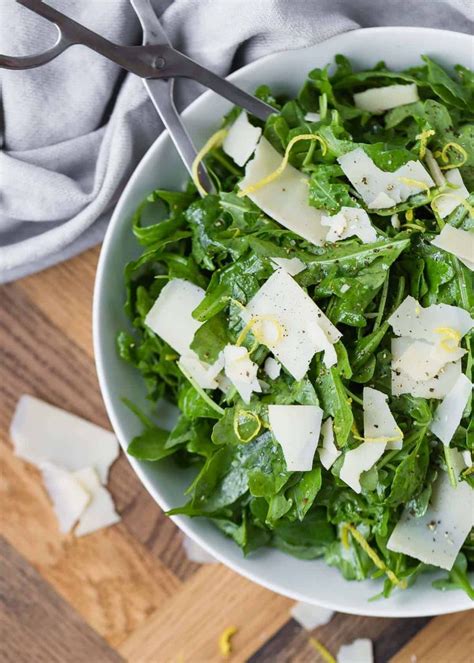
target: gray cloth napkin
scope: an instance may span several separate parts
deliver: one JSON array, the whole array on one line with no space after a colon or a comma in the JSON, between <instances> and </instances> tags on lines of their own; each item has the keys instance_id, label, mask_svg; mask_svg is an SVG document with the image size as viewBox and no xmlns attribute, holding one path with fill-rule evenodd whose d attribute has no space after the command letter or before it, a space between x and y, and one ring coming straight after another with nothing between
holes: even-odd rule
<instances>
[{"instance_id":1,"label":"gray cloth napkin","mask_svg":"<svg viewBox=\"0 0 474 663\"><path fill-rule=\"evenodd\" d=\"M7 282L34 272L79 253L102 239L112 210L124 185L142 155L163 128L139 79L132 75L126 75L115 65L81 46L74 46L52 62L40 68L20 72L0 70L0 148L0 282ZM233 69L269 53L311 45L341 32L361 27L388 25L428 26L472 33L474 4L469 0L176 0L155 0L155 7L173 44L201 63L225 76ZM140 28L128 0L48 0L57 8L112 40L127 44L140 43ZM15 55L31 54L51 45L55 39L55 29L48 23L11 0L0 0L0 53ZM181 87L180 106L184 105L200 92L198 85L186 81Z\"/></svg>"}]
</instances>

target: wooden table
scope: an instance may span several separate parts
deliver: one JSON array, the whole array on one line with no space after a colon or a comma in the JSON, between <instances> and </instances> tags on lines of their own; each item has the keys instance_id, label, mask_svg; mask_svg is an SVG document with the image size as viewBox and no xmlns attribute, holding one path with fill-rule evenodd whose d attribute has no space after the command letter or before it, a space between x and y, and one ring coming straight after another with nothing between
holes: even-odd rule
<instances>
[{"instance_id":1,"label":"wooden table","mask_svg":"<svg viewBox=\"0 0 474 663\"><path fill-rule=\"evenodd\" d=\"M98 248L69 261L0 289L0 341L0 413L2 468L0 483L1 514L0 533L0 662L5 663L102 663L125 660L135 663L196 663L221 660L216 639L227 625L238 626L231 662L314 662L322 660L309 643L309 635L288 617L291 601L253 584L220 565L199 566L187 560L182 550L180 534L142 487L123 454L113 467L109 486L123 521L118 525L83 538L61 537L37 470L13 455L7 429L19 395L28 392L104 426L108 425L94 369L91 338L91 303ZM374 641L377 663L472 663L473 612L431 619L390 620L336 615L329 624L312 633L333 652L356 637L369 637Z\"/></svg>"}]
</instances>

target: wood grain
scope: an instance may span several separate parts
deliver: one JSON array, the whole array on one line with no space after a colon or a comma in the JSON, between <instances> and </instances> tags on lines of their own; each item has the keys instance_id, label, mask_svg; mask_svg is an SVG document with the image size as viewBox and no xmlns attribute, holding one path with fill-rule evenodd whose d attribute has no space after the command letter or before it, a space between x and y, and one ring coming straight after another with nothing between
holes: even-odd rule
<instances>
[{"instance_id":1,"label":"wood grain","mask_svg":"<svg viewBox=\"0 0 474 663\"><path fill-rule=\"evenodd\" d=\"M232 663L243 662L288 620L288 612L292 602L288 599L277 595L238 576L223 566L210 565L201 568L181 589L179 593L161 610L153 615L122 643L119 650L127 660L153 663L180 658L184 661L218 661L220 657L217 639L226 627L235 626L238 630L232 641L234 651Z\"/></svg>"},{"instance_id":2,"label":"wood grain","mask_svg":"<svg viewBox=\"0 0 474 663\"><path fill-rule=\"evenodd\" d=\"M80 663L95 661L102 663L119 663L123 660L93 629L86 625L76 612L36 573L4 539L0 536L0 660L4 663L16 663L26 661L37 663Z\"/></svg>"},{"instance_id":3,"label":"wood grain","mask_svg":"<svg viewBox=\"0 0 474 663\"><path fill-rule=\"evenodd\" d=\"M253 584L220 565L201 567L188 561L181 546L182 537L173 522L167 519L141 484L123 454L111 469L109 486L123 521L119 525L80 539L60 535L37 469L14 457L7 430L16 403L21 393L30 393L104 426L109 426L100 395L93 360L91 336L92 291L98 252L95 248L70 261L0 289L0 512L0 559L4 567L4 580L0 590L0 661L5 662L99 663L126 659L132 663L215 663L222 661L217 644L221 631L232 624L238 627L230 662L273 663L307 663L321 660L308 643L309 634L289 618L290 601ZM377 663L414 663L448 663L472 663L472 612L433 619L393 620L336 615L330 623L313 632L335 654L340 645L359 637L373 638Z\"/></svg>"},{"instance_id":4,"label":"wood grain","mask_svg":"<svg viewBox=\"0 0 474 663\"><path fill-rule=\"evenodd\" d=\"M472 611L438 617L434 620L390 659L390 663L474 663L474 615Z\"/></svg>"}]
</instances>

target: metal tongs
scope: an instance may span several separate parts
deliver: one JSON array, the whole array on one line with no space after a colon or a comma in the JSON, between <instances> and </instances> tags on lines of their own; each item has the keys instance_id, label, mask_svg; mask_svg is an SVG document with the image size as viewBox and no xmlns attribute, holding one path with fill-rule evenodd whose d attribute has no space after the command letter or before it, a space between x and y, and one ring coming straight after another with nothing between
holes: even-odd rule
<instances>
[{"instance_id":1,"label":"metal tongs","mask_svg":"<svg viewBox=\"0 0 474 663\"><path fill-rule=\"evenodd\" d=\"M0 55L0 67L17 70L35 68L51 61L72 45L81 44L95 51L129 71L141 77L154 105L170 135L185 166L190 173L196 156L196 150L175 106L173 98L173 79L179 77L192 79L202 84L262 120L266 120L275 111L272 107L242 90L228 81L195 62L172 47L149 0L130 0L140 21L143 31L143 46L123 46L112 42L75 21L40 0L15 0L20 4L56 25L59 34L55 45L47 51L36 55L16 57ZM198 172L199 179L205 191L212 191L213 186L205 169L201 163Z\"/></svg>"}]
</instances>

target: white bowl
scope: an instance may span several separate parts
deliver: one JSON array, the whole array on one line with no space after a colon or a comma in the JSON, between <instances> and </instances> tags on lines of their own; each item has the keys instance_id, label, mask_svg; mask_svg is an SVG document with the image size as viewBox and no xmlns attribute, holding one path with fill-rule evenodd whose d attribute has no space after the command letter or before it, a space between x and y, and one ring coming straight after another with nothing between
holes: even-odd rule
<instances>
[{"instance_id":1,"label":"white bowl","mask_svg":"<svg viewBox=\"0 0 474 663\"><path fill-rule=\"evenodd\" d=\"M94 295L94 345L99 381L110 420L124 450L132 437L140 431L140 424L120 400L124 396L148 409L142 377L117 357L115 346L117 331L129 327L124 312L123 268L127 261L137 256L139 251L131 231L131 217L139 203L155 188L179 189L188 177L167 133L163 133L150 148L138 166L120 198L106 234L99 262ZM264 549L246 559L237 546L206 521L179 516L173 519L179 527L210 553L235 571L272 590L295 599L317 604L343 612L364 615L395 617L427 616L454 612L473 607L469 599L461 590L442 593L430 587L434 576L420 577L414 587L404 591L396 591L391 599L368 602L380 589L380 581L349 582L344 580L337 569L328 567L322 560L302 561L273 549ZM339 52L348 56L357 68L371 67L381 59L396 70L420 64L420 54L428 54L447 67L460 63L468 67L472 65L472 40L468 35L422 28L373 28L345 33L312 47L275 54L254 62L231 75L229 79L252 93L259 84L268 84L277 93L296 94L310 69L326 66ZM142 462L130 457L130 461L138 476L161 508L165 510L185 502L183 492L190 479L188 473L173 466L172 462L152 463ZM221 118L230 108L229 102L207 91L182 114L197 146L201 144L219 125ZM169 423L170 412L162 411L162 425Z\"/></svg>"}]
</instances>

